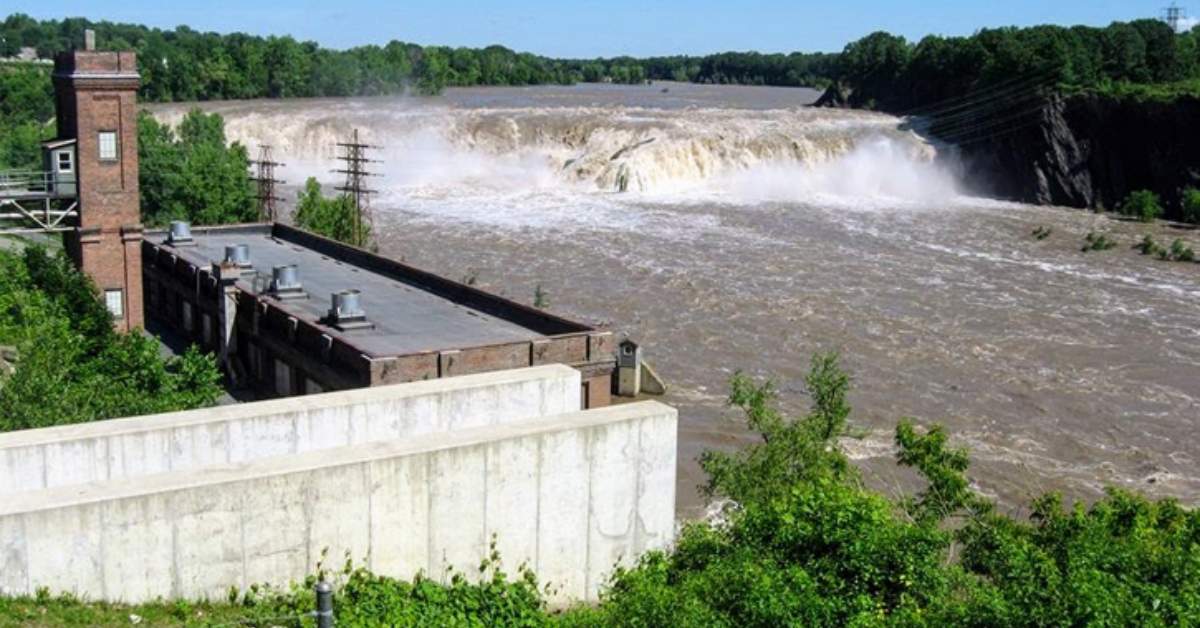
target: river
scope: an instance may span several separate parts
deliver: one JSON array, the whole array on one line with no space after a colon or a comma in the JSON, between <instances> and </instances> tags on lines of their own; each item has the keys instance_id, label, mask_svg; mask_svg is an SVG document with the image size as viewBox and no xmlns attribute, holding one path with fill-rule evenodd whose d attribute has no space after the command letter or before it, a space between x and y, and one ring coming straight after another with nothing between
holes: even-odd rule
<instances>
[{"instance_id":1,"label":"river","mask_svg":"<svg viewBox=\"0 0 1200 628\"><path fill-rule=\"evenodd\" d=\"M437 98L360 98L202 104L226 117L228 135L252 148L269 142L292 185L311 175L333 183L334 144L355 127L380 150L373 217L382 254L528 302L540 284L556 314L608 325L642 342L649 360L671 385L666 400L680 409L679 512L692 517L704 509L696 457L707 448L732 448L752 439L724 403L728 378L737 370L778 380L786 409L805 408L802 380L812 352L836 349L853 378L854 436L843 441L872 484L890 493L910 492L917 485L893 463L892 430L902 416L947 425L955 443L970 448L975 487L1018 513L1031 497L1052 489L1089 500L1110 484L1195 503L1200 499L1200 266L1156 261L1129 248L1146 232L1163 242L1181 236L1200 249L1200 235L1163 225L1145 226L1079 210L1031 206L977 198L955 176L950 152L904 130L898 118L878 114L804 108L817 94L804 89L657 85L454 89ZM1088 231L1106 232L1121 244L1111 251L1083 253L1079 250ZM155 106L159 118L177 121L185 106ZM1041 225L1053 230L1043 241L1030 236Z\"/></svg>"}]
</instances>

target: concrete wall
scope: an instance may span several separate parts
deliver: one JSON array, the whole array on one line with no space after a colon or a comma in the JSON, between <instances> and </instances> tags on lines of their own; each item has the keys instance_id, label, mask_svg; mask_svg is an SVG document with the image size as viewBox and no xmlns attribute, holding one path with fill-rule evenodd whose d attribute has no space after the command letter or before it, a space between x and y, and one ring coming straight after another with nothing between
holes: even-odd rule
<instances>
[{"instance_id":1,"label":"concrete wall","mask_svg":"<svg viewBox=\"0 0 1200 628\"><path fill-rule=\"evenodd\" d=\"M407 578L420 571L444 577L447 566L473 576L493 534L509 572L525 561L544 582L557 586L554 600L593 599L616 563L669 543L673 535L677 419L675 410L653 401L417 437L101 483L14 494L0 501L0 592L30 595L39 587L101 599L135 602L156 598L222 598L230 587L262 582L283 584L311 573L325 548L332 564L339 564L346 553L378 573Z\"/></svg>"},{"instance_id":2,"label":"concrete wall","mask_svg":"<svg viewBox=\"0 0 1200 628\"><path fill-rule=\"evenodd\" d=\"M0 494L188 469L208 464L245 461L265 457L507 422L568 412L580 409L580 371L559 364L530 368L276 400L191 411L0 434Z\"/></svg>"}]
</instances>

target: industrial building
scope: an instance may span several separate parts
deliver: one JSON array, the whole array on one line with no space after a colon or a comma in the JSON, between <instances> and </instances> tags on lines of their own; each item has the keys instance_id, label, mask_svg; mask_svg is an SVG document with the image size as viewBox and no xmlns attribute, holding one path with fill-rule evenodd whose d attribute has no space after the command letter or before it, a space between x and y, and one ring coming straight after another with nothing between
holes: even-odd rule
<instances>
[{"instance_id":1,"label":"industrial building","mask_svg":"<svg viewBox=\"0 0 1200 628\"><path fill-rule=\"evenodd\" d=\"M240 225L193 229L176 223L175 231L147 232L142 247L146 316L217 353L234 381L269 396L287 396L558 363L581 370L583 407L608 406L615 362L613 333L591 328L359 249L282 224Z\"/></svg>"}]
</instances>

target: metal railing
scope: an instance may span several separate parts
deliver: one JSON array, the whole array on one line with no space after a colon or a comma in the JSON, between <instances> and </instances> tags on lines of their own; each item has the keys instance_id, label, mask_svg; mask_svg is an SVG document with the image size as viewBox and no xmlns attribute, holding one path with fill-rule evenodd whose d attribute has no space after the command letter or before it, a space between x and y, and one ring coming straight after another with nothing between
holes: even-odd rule
<instances>
[{"instance_id":1,"label":"metal railing","mask_svg":"<svg viewBox=\"0 0 1200 628\"><path fill-rule=\"evenodd\" d=\"M0 171L0 196L26 196L43 194L50 195L54 193L55 185L60 182L55 172L24 170Z\"/></svg>"}]
</instances>

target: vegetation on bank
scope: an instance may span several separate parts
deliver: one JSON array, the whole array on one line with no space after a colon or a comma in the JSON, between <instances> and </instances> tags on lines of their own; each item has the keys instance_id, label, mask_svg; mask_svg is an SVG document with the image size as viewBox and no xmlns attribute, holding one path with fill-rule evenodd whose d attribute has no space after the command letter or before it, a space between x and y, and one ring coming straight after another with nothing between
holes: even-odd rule
<instances>
[{"instance_id":1,"label":"vegetation on bank","mask_svg":"<svg viewBox=\"0 0 1200 628\"><path fill-rule=\"evenodd\" d=\"M432 94L448 86L570 84L580 82L640 83L649 80L788 85L816 85L832 76L836 54L770 54L730 52L705 56L676 56L641 59L622 57L607 59L553 59L496 45L478 49L426 46L396 41L338 51L288 37L261 37L242 34L201 33L182 26L172 30L75 18L39 21L22 14L12 14L0 26L0 57L15 54L22 46L35 48L43 59L78 45L86 28L95 29L100 48L137 51L143 81L142 100L156 102L231 99L395 94L413 89Z\"/></svg>"},{"instance_id":2,"label":"vegetation on bank","mask_svg":"<svg viewBox=\"0 0 1200 628\"><path fill-rule=\"evenodd\" d=\"M0 432L195 408L212 404L221 393L219 372L213 358L192 348L181 357L162 358L158 341L139 332L115 333L112 316L98 298L94 284L62 255L53 255L39 247L31 246L19 252L0 251L0 344L12 348L14 368L11 373L0 372Z\"/></svg>"},{"instance_id":3,"label":"vegetation on bank","mask_svg":"<svg viewBox=\"0 0 1200 628\"><path fill-rule=\"evenodd\" d=\"M915 44L887 32L877 32L847 46L841 55L837 79L850 90L850 105L938 116L954 137L968 130L968 112L988 112L1014 108L1040 96L1042 91L1093 89L1114 93L1172 94L1181 92L1192 93L1200 75L1200 27L1178 34L1160 20L1143 19L1101 28L1081 26L1066 27L1049 25L1021 28L983 29L967 37L928 36Z\"/></svg>"},{"instance_id":4,"label":"vegetation on bank","mask_svg":"<svg viewBox=\"0 0 1200 628\"><path fill-rule=\"evenodd\" d=\"M325 197L318 181L313 176L306 180L304 189L299 192L296 206L292 218L296 226L345 243L364 248L373 245L372 225L358 214L350 195L342 194L332 197Z\"/></svg>"},{"instance_id":5,"label":"vegetation on bank","mask_svg":"<svg viewBox=\"0 0 1200 628\"><path fill-rule=\"evenodd\" d=\"M1028 517L1013 518L971 487L967 452L951 446L947 432L937 425L924 429L905 419L896 429L897 462L920 475L925 487L913 495L892 498L870 490L838 444L847 435L851 410L845 398L851 382L833 354L815 356L806 383L812 406L802 418L787 417L776 408L776 387L736 375L729 402L740 410L759 441L735 453L707 453L702 458L708 495L727 504L718 520L688 522L671 550L643 555L632 568L617 570L599 604L552 612L543 604L543 586L526 569L507 576L495 555L481 564L478 585L459 575L443 585L421 576L408 583L351 567L325 574L339 584L335 607L339 626L413 625L487 626L888 626L1196 625L1200 618L1200 511L1114 489L1090 507L1080 503L1068 506L1053 493L1032 501ZM243 626L302 625L301 617L313 608L311 580L284 590L261 588L232 594L228 605L206 606L172 603L126 606L81 603L70 599L0 599L0 614L21 621L39 616L98 625L129 625L129 616L174 618L196 625L221 625L237 617Z\"/></svg>"},{"instance_id":6,"label":"vegetation on bank","mask_svg":"<svg viewBox=\"0 0 1200 628\"><path fill-rule=\"evenodd\" d=\"M1138 190L1130 193L1117 209L1120 214L1134 218L1142 222L1152 222L1163 214L1163 208L1159 195L1150 190Z\"/></svg>"}]
</instances>

